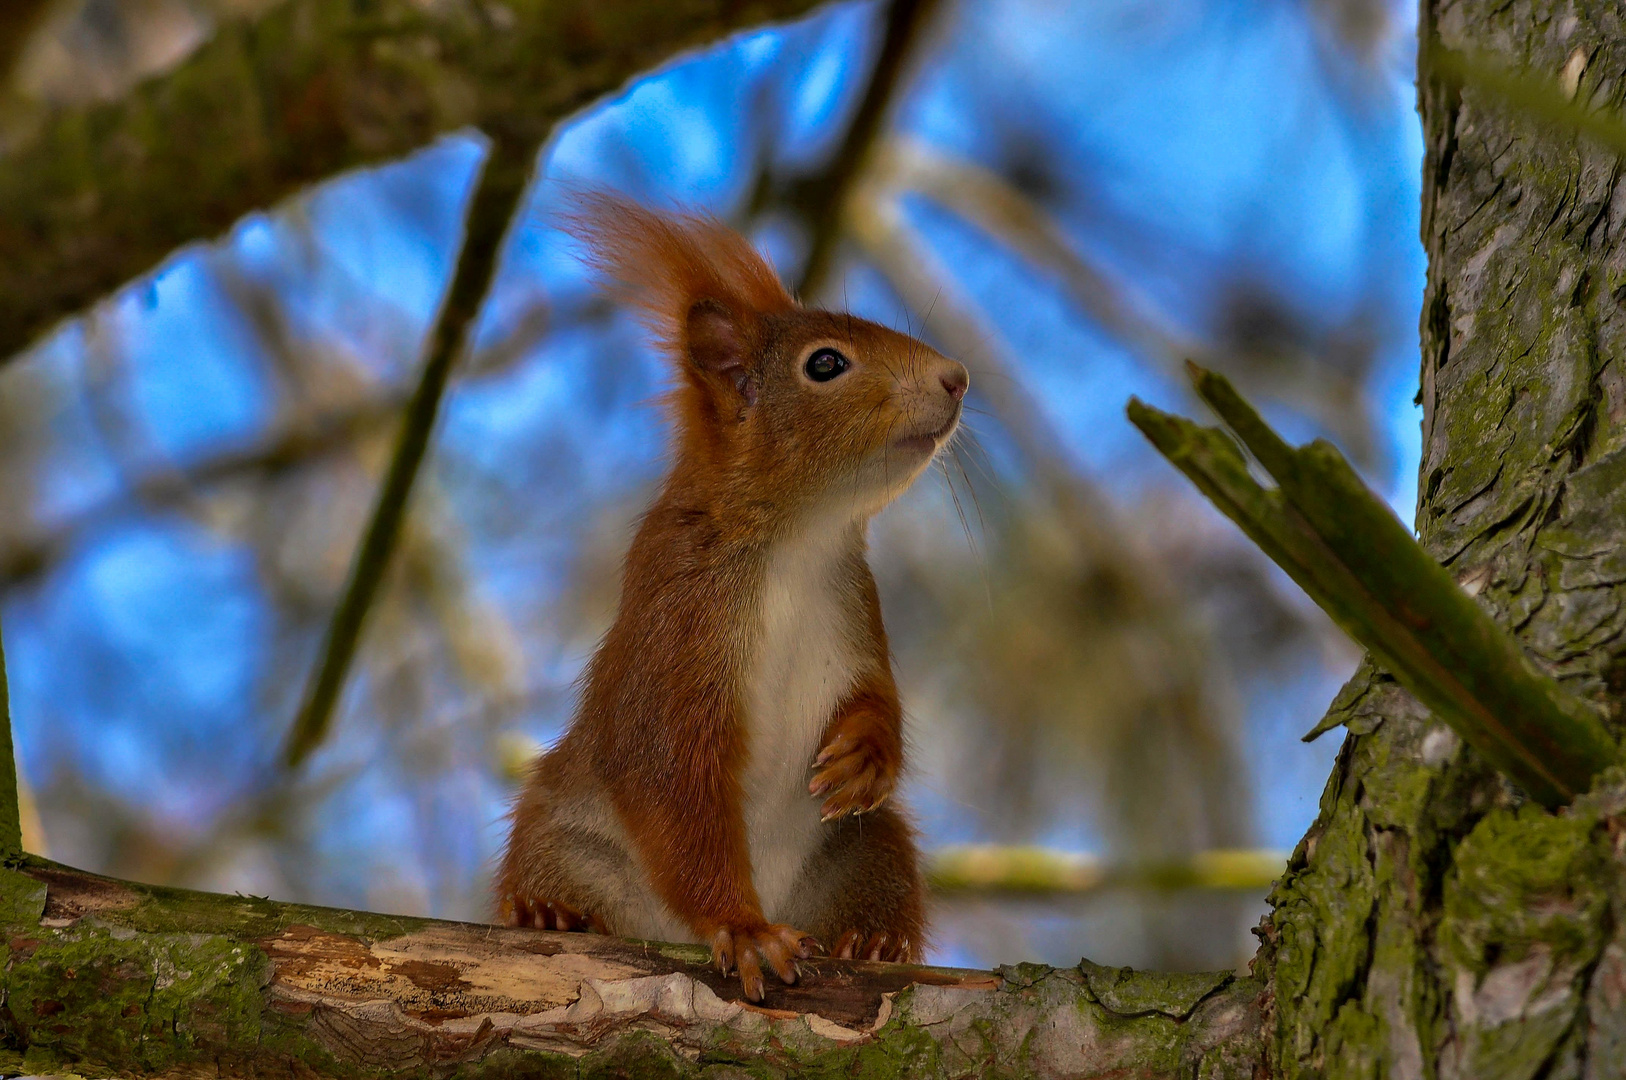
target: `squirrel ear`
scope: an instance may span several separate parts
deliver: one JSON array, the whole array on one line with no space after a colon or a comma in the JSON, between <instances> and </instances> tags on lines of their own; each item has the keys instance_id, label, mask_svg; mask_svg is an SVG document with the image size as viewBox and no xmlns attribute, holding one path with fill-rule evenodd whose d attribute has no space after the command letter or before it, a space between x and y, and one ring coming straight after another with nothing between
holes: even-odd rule
<instances>
[{"instance_id":1,"label":"squirrel ear","mask_svg":"<svg viewBox=\"0 0 1626 1080\"><path fill-rule=\"evenodd\" d=\"M718 220L704 215L657 212L610 193L588 192L572 198L573 210L562 217L562 225L586 244L588 259L619 297L640 309L662 346L710 389L732 388L747 405L754 404L758 388L752 368L752 351L756 346L761 316L795 309L795 303L764 258L744 238Z\"/></svg>"},{"instance_id":2,"label":"squirrel ear","mask_svg":"<svg viewBox=\"0 0 1626 1080\"><path fill-rule=\"evenodd\" d=\"M743 328L720 302L707 299L694 304L688 312L684 337L688 361L700 372L731 385L747 406L754 405L757 399L756 379L748 368L749 344Z\"/></svg>"}]
</instances>

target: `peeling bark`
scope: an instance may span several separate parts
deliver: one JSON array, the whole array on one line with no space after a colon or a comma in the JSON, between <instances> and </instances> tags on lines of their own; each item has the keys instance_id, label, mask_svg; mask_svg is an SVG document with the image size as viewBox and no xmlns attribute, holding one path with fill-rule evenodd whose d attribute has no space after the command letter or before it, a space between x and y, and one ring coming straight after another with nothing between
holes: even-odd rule
<instances>
[{"instance_id":1,"label":"peeling bark","mask_svg":"<svg viewBox=\"0 0 1626 1080\"><path fill-rule=\"evenodd\" d=\"M1227 973L1161 976L1084 964L1069 970L1030 965L990 972L823 959L807 962L795 987L773 987L761 1007L743 1001L736 981L719 978L703 948L392 917L132 885L29 859L19 870L0 870L0 913L6 937L0 1020L0 1071L162 1075L214 1072L251 1076L697 1076L701 1075L1042 1076L1113 1074L1250 1078L1263 1061L1263 984Z\"/></svg>"},{"instance_id":2,"label":"peeling bark","mask_svg":"<svg viewBox=\"0 0 1626 1080\"><path fill-rule=\"evenodd\" d=\"M179 246L218 234L238 219L343 170L398 158L449 131L471 126L515 145L538 146L557 122L681 50L752 25L805 13L813 0L663 0L640 3L595 3L590 0L456 0L428 5L415 0L286 0L257 21L225 20L214 38L175 70L137 87L119 102L64 110L39 118L0 153L0 363L55 325L148 270Z\"/></svg>"}]
</instances>

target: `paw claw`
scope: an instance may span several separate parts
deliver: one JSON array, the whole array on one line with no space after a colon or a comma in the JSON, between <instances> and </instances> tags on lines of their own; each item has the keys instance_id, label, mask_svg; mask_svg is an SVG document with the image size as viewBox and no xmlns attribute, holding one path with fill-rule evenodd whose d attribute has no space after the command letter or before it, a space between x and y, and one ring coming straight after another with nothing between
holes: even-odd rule
<instances>
[{"instance_id":1,"label":"paw claw","mask_svg":"<svg viewBox=\"0 0 1626 1080\"><path fill-rule=\"evenodd\" d=\"M511 895L503 899L500 905L500 912L507 925L553 931L573 932L606 933L607 929L603 921L590 913L584 913L568 905L555 901L540 901L530 897Z\"/></svg>"},{"instance_id":2,"label":"paw claw","mask_svg":"<svg viewBox=\"0 0 1626 1080\"><path fill-rule=\"evenodd\" d=\"M810 796L824 798L820 811L822 822L829 822L847 815L868 812L877 808L888 798L896 782L895 766L873 740L856 738L845 733L836 733L815 758L815 772L809 784Z\"/></svg>"},{"instance_id":3,"label":"paw claw","mask_svg":"<svg viewBox=\"0 0 1626 1080\"><path fill-rule=\"evenodd\" d=\"M763 969L764 965L785 984L795 984L799 975L795 961L799 958L810 958L819 946L817 940L785 924L763 924L753 929L722 927L714 933L712 944L714 962L723 976L737 971L745 997L757 1003L765 999L766 985Z\"/></svg>"},{"instance_id":4,"label":"paw claw","mask_svg":"<svg viewBox=\"0 0 1626 1080\"><path fill-rule=\"evenodd\" d=\"M909 939L901 937L894 938L888 931L866 932L857 928L851 928L838 937L831 952L836 958L892 962L905 962L913 955Z\"/></svg>"}]
</instances>

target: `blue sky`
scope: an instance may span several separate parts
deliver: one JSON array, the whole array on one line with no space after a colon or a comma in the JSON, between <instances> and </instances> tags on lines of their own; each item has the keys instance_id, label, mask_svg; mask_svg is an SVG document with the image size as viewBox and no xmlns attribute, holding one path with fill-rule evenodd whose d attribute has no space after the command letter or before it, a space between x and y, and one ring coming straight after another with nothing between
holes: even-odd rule
<instances>
[{"instance_id":1,"label":"blue sky","mask_svg":"<svg viewBox=\"0 0 1626 1080\"><path fill-rule=\"evenodd\" d=\"M1418 451L1416 322L1424 268L1416 231L1421 147L1411 90L1409 34L1401 31L1373 71L1330 61L1326 37L1303 5L1280 0L1109 0L1089 5L993 0L959 5L896 109L895 131L996 170L1017 161L1047 178L1047 207L1075 247L1134 293L1167 325L1200 337L1214 332L1228 283L1244 279L1309 327L1328 332L1363 313L1375 329L1377 358L1364 386L1379 422L1369 479L1410 520ZM500 370L469 374L450 393L429 472L460 523L475 591L522 626L543 618L568 587L583 522L633 497L661 468L662 422L650 404L665 375L629 319L583 315L592 294L577 254L549 222L565 190L613 186L655 203L735 212L763 160L785 169L814 162L834 144L876 44L877 8L871 3L833 3L802 24L745 36L675 63L572 121L549 146L482 323L482 341L497 341L530 309L543 304L555 323L542 343ZM221 286L233 273L272 285L313 363L347 384L408 387L456 246L459 216L483 148L478 134L451 135L401 162L338 178L283 207L247 219L214 246L192 246L0 375L58 388L34 479L43 523L62 523L116 498L133 475L182 466L267 438L289 408L261 344ZM63 759L142 812L202 827L265 772L294 687L265 687L273 615L251 559L230 531L196 515L131 511L97 518L45 581L1 596L22 765L38 786ZM1126 505L1179 482L1122 417L1130 394L1191 413L1184 391L1081 315L1059 284L977 229L916 200L910 220L985 321L1089 480ZM1289 848L1309 823L1338 738L1299 744L1342 678L1337 661L1241 689L1261 844ZM354 733L325 754L364 768L336 799L321 845L340 863L366 847L383 863L417 856L389 849L391 835L431 844L436 816L363 767L380 753L375 738ZM911 319L883 278L853 261L842 264L844 294L855 310L898 326ZM499 835L505 789L468 764L460 796L480 805L471 874ZM525 654L538 683L566 687L584 653L554 640ZM975 837L952 803L922 792L929 842ZM767 221L756 237L787 268L799 257L803 240ZM1265 410L1294 439L1321 433L1314 419L1267 398ZM491 512L492 501L548 505L518 536ZM520 718L517 726L544 740L564 717L557 702ZM335 868L333 902L351 902L360 867ZM116 445L95 410L118 412Z\"/></svg>"}]
</instances>

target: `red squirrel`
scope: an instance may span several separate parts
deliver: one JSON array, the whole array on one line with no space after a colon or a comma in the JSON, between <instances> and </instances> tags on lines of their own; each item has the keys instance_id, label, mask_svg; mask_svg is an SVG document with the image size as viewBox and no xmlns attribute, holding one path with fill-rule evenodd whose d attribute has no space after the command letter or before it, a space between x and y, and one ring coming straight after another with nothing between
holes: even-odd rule
<instances>
[{"instance_id":1,"label":"red squirrel","mask_svg":"<svg viewBox=\"0 0 1626 1080\"><path fill-rule=\"evenodd\" d=\"M957 431L968 370L916 339L848 314L802 308L746 239L709 217L658 213L613 195L585 195L565 223L620 298L640 308L679 376L668 401L674 433L671 467L626 556L618 613L587 668L577 712L562 740L536 760L515 806L496 888L501 918L514 925L708 944L723 975L736 971L749 1000L764 999L764 966L788 984L796 981L796 961L822 949L839 956L918 962L924 945L924 893L912 826L890 798L904 758L900 705L874 580L866 560L866 523L917 478Z\"/></svg>"}]
</instances>

